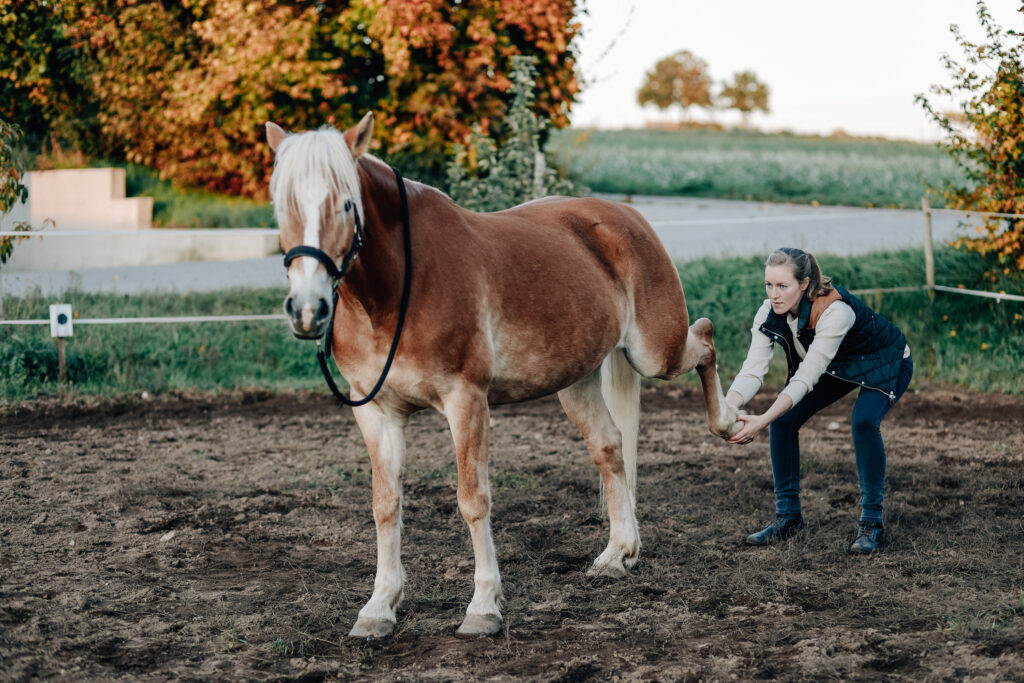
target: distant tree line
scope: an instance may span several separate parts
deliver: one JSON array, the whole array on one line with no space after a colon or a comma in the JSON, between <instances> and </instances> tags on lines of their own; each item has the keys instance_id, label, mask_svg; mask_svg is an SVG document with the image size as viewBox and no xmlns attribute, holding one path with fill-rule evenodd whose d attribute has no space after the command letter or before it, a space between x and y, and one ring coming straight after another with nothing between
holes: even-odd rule
<instances>
[{"instance_id":1,"label":"distant tree line","mask_svg":"<svg viewBox=\"0 0 1024 683\"><path fill-rule=\"evenodd\" d=\"M35 149L74 148L88 156L140 163L181 184L240 195L263 196L273 159L262 138L264 121L273 120L292 131L330 124L345 128L370 109L377 113L376 142L392 162L442 177L444 156L453 144L465 142L471 129L487 134L499 123L509 103L511 57L521 55L536 58L536 97L531 106L541 119L563 127L579 88L575 72L575 0L24 0L0 0L0 119L19 125Z\"/></svg>"},{"instance_id":2,"label":"distant tree line","mask_svg":"<svg viewBox=\"0 0 1024 683\"><path fill-rule=\"evenodd\" d=\"M769 88L750 70L734 73L731 78L721 83L717 92L713 91L713 83L708 71L708 63L686 49L659 60L647 73L637 95L637 101L642 105L652 104L662 110L678 107L685 117L691 106L709 109L733 109L742 113L744 126L748 126L750 113L757 111L768 112Z\"/></svg>"}]
</instances>

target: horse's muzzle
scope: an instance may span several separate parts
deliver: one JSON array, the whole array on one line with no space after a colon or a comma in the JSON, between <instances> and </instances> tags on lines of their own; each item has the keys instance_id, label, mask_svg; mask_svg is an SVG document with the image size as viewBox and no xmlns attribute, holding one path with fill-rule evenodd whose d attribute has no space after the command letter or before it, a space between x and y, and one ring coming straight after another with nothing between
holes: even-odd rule
<instances>
[{"instance_id":1,"label":"horse's muzzle","mask_svg":"<svg viewBox=\"0 0 1024 683\"><path fill-rule=\"evenodd\" d=\"M331 315L331 304L323 296L312 300L304 300L294 295L289 295L285 301L284 308L294 336L300 339L318 339L323 336L330 321Z\"/></svg>"}]
</instances>

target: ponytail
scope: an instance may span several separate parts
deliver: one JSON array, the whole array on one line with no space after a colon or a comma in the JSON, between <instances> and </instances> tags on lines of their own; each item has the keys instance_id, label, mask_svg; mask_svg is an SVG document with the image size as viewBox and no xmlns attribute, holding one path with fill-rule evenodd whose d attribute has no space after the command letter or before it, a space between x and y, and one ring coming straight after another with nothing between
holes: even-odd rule
<instances>
[{"instance_id":1,"label":"ponytail","mask_svg":"<svg viewBox=\"0 0 1024 683\"><path fill-rule=\"evenodd\" d=\"M833 289L832 278L824 276L813 254L796 248L783 247L772 252L768 257L765 263L766 267L772 266L787 265L791 267L798 282L806 278L810 280L805 294L808 300L812 301L819 296L829 293Z\"/></svg>"}]
</instances>

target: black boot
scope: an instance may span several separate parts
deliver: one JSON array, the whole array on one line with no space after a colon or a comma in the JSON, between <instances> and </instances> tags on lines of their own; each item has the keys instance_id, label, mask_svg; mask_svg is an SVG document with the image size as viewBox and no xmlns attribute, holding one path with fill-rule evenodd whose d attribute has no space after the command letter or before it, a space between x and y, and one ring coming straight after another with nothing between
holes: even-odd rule
<instances>
[{"instance_id":1,"label":"black boot","mask_svg":"<svg viewBox=\"0 0 1024 683\"><path fill-rule=\"evenodd\" d=\"M804 524L801 515L794 516L779 516L762 530L748 536L744 542L749 545L763 546L789 538L804 528Z\"/></svg>"},{"instance_id":2,"label":"black boot","mask_svg":"<svg viewBox=\"0 0 1024 683\"><path fill-rule=\"evenodd\" d=\"M883 526L881 522L870 522L862 521L859 526L857 537L850 547L849 552L853 554L870 554L880 549L884 543L883 534Z\"/></svg>"}]
</instances>

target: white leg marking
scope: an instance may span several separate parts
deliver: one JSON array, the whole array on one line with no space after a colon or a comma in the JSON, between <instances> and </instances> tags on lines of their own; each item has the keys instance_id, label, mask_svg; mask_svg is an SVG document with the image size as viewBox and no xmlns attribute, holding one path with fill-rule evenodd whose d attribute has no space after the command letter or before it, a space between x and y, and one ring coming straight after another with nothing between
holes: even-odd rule
<instances>
[{"instance_id":1,"label":"white leg marking","mask_svg":"<svg viewBox=\"0 0 1024 683\"><path fill-rule=\"evenodd\" d=\"M353 410L371 455L373 486L373 511L377 533L377 569L372 596L359 613L359 617L350 635L364 637L380 637L390 634L396 622L396 609L402 599L405 575L401 560L401 522L402 502L401 478L405 460L405 445L404 430L408 418L383 412L372 403Z\"/></svg>"},{"instance_id":2,"label":"white leg marking","mask_svg":"<svg viewBox=\"0 0 1024 683\"><path fill-rule=\"evenodd\" d=\"M490 524L491 497L488 476L487 442L489 423L489 407L484 393L471 388L450 397L445 401L445 411L455 442L458 465L458 500L460 511L470 530L475 560L474 593L467 610L467 616L456 634L463 637L471 637L496 634L500 629L502 621L500 610L502 596L501 579Z\"/></svg>"}]
</instances>

